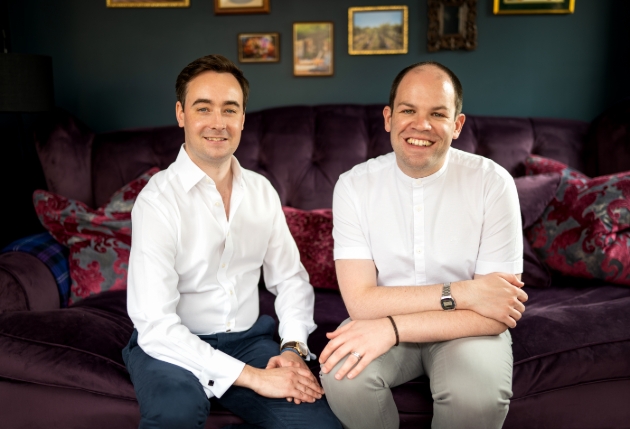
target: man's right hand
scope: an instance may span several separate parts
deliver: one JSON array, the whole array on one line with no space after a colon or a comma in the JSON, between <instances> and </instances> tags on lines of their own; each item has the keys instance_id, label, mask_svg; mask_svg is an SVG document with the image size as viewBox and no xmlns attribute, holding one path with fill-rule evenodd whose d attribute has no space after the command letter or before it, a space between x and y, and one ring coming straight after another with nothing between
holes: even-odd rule
<instances>
[{"instance_id":1,"label":"man's right hand","mask_svg":"<svg viewBox=\"0 0 630 429\"><path fill-rule=\"evenodd\" d=\"M457 301L458 308L469 309L481 315L498 321L511 328L516 327L516 322L520 320L525 309L524 303L528 298L527 294L521 289L524 284L517 275L504 273L492 273L485 275L476 275L472 281L458 282L454 284L453 295Z\"/></svg>"},{"instance_id":2,"label":"man's right hand","mask_svg":"<svg viewBox=\"0 0 630 429\"><path fill-rule=\"evenodd\" d=\"M312 374L309 370L302 368L290 367L286 367L266 369L259 369L246 365L234 384L251 389L262 396L270 398L291 398L298 399L302 402L314 402L322 397L324 391L313 379Z\"/></svg>"}]
</instances>

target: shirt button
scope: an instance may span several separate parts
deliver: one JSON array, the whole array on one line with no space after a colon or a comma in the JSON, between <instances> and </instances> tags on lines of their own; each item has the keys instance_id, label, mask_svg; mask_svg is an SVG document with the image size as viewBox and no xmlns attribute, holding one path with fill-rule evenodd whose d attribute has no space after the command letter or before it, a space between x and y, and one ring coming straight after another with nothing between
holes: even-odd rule
<instances>
[{"instance_id":1,"label":"shirt button","mask_svg":"<svg viewBox=\"0 0 630 429\"><path fill-rule=\"evenodd\" d=\"M215 202L215 206L219 207L220 206L220 202L216 201L218 202Z\"/></svg>"},{"instance_id":2,"label":"shirt button","mask_svg":"<svg viewBox=\"0 0 630 429\"><path fill-rule=\"evenodd\" d=\"M224 263L222 263L221 266L221 268L225 268L226 264Z\"/></svg>"},{"instance_id":3,"label":"shirt button","mask_svg":"<svg viewBox=\"0 0 630 429\"><path fill-rule=\"evenodd\" d=\"M421 249L417 249L416 252L417 254L421 254L422 252L422 250Z\"/></svg>"},{"instance_id":4,"label":"shirt button","mask_svg":"<svg viewBox=\"0 0 630 429\"><path fill-rule=\"evenodd\" d=\"M231 290L229 291L230 295L233 295L234 294L233 290Z\"/></svg>"},{"instance_id":5,"label":"shirt button","mask_svg":"<svg viewBox=\"0 0 630 429\"><path fill-rule=\"evenodd\" d=\"M421 179L415 179L414 182L414 184L419 185L423 182L422 181Z\"/></svg>"},{"instance_id":6,"label":"shirt button","mask_svg":"<svg viewBox=\"0 0 630 429\"><path fill-rule=\"evenodd\" d=\"M416 212L421 212L422 210L422 206L417 206L416 208Z\"/></svg>"}]
</instances>

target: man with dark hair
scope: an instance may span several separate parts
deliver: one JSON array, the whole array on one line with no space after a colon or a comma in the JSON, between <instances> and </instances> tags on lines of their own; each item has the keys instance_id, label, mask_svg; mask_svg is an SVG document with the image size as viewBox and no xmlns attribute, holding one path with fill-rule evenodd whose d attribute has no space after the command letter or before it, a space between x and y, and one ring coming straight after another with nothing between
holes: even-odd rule
<instances>
[{"instance_id":1,"label":"man with dark hair","mask_svg":"<svg viewBox=\"0 0 630 429\"><path fill-rule=\"evenodd\" d=\"M243 427L283 428L330 428L341 427L322 396L323 391L304 361L312 357L306 344L307 337L316 327L313 321L314 293L285 220L278 195L266 178L241 167L233 155L239 144L245 118L245 106L249 90L247 80L232 62L219 55L210 55L192 62L178 76L176 86L176 118L185 133L185 141L175 162L154 176L139 195L132 212L133 231L128 283L128 311L136 329L123 353L139 402L141 415L140 428L203 428L210 410L209 398L214 396L225 407L248 422ZM270 316L259 316L258 283L262 266L267 289L277 296L275 306L280 322L281 347L273 339L275 324Z\"/></svg>"},{"instance_id":2,"label":"man with dark hair","mask_svg":"<svg viewBox=\"0 0 630 429\"><path fill-rule=\"evenodd\" d=\"M330 341L320 356L322 382L332 409L346 428L398 428L399 417L390 389L424 374L429 377L433 399L433 428L501 428L507 413L511 394L512 360L511 339L507 328L515 326L525 309L526 294L522 290L522 240L520 210L514 181L507 171L491 160L451 148L451 141L459 137L466 117L461 113L463 94L458 78L444 65L431 62L415 64L401 71L394 81L389 104L383 110L385 127L390 134L394 152L360 164L341 176L335 188L333 202L335 257L339 286L350 316L336 331L328 334Z\"/></svg>"}]
</instances>

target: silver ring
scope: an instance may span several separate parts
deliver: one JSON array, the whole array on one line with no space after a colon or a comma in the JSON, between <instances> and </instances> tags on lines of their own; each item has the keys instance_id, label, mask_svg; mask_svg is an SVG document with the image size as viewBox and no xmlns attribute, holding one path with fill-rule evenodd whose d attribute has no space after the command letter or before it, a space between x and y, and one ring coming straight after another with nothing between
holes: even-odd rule
<instances>
[{"instance_id":1,"label":"silver ring","mask_svg":"<svg viewBox=\"0 0 630 429\"><path fill-rule=\"evenodd\" d=\"M358 352L354 351L350 353L350 354L354 356L359 360L363 359L362 358L362 357Z\"/></svg>"}]
</instances>

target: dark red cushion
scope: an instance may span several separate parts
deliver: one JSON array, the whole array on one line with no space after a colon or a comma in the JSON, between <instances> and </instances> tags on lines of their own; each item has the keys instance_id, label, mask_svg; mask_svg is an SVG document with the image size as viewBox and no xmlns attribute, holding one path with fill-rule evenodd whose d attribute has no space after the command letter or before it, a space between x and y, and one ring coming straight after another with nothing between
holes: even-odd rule
<instances>
[{"instance_id":1,"label":"dark red cushion","mask_svg":"<svg viewBox=\"0 0 630 429\"><path fill-rule=\"evenodd\" d=\"M591 179L579 172L559 162L531 155L526 161L526 174L531 175L552 171L561 172L561 181L555 197L547 207L540 218L527 231L527 236L534 250L549 267L566 275L585 278L605 280L612 283L630 285L630 172L598 177Z\"/></svg>"},{"instance_id":2,"label":"dark red cushion","mask_svg":"<svg viewBox=\"0 0 630 429\"><path fill-rule=\"evenodd\" d=\"M96 210L89 208L85 203L41 190L35 191L33 198L35 209L41 222L56 240L70 248L69 257L70 275L72 280L69 303L75 303L89 296L108 290L126 289L129 254L131 243L131 210L137 196L153 174L160 170L154 167L117 191L104 206Z\"/></svg>"},{"instance_id":3,"label":"dark red cushion","mask_svg":"<svg viewBox=\"0 0 630 429\"><path fill-rule=\"evenodd\" d=\"M316 288L338 289L333 253L334 244L332 234L332 209L326 209L306 211L284 206L283 210L290 230L300 252L301 261L309 275L311 284Z\"/></svg>"}]
</instances>

